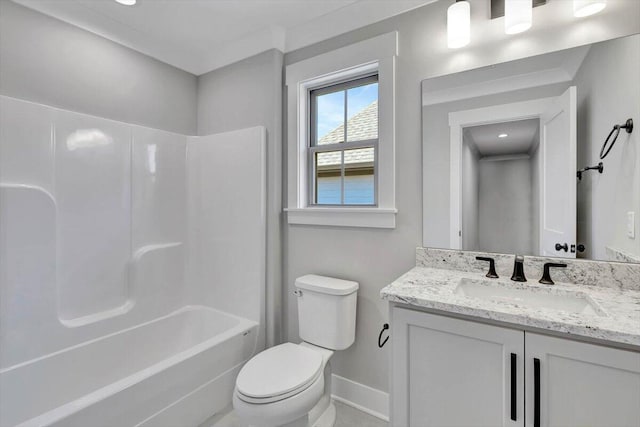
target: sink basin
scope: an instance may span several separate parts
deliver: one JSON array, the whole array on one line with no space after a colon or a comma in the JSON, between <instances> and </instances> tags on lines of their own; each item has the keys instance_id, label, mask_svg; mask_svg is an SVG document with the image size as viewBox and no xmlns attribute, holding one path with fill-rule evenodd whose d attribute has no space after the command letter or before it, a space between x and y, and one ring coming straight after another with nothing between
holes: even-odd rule
<instances>
[{"instance_id":1,"label":"sink basin","mask_svg":"<svg viewBox=\"0 0 640 427\"><path fill-rule=\"evenodd\" d=\"M526 284L498 282L494 281L463 278L454 291L458 295L495 302L502 302L532 308L545 309L592 315L605 316L605 312L585 293L549 288L531 287L527 289Z\"/></svg>"}]
</instances>

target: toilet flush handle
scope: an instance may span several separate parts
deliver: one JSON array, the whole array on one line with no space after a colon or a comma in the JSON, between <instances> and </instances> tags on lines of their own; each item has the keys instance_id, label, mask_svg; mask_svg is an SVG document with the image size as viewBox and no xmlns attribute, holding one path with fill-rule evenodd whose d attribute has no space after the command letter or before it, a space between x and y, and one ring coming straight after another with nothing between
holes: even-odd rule
<instances>
[{"instance_id":1,"label":"toilet flush handle","mask_svg":"<svg viewBox=\"0 0 640 427\"><path fill-rule=\"evenodd\" d=\"M302 290L298 289L297 289L293 292L296 296L301 297L303 295Z\"/></svg>"}]
</instances>

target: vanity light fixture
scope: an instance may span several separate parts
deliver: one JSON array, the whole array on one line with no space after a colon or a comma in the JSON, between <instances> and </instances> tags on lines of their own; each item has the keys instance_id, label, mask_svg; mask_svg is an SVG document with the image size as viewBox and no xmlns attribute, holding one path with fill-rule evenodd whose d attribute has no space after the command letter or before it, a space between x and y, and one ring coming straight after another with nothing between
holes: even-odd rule
<instances>
[{"instance_id":1,"label":"vanity light fixture","mask_svg":"<svg viewBox=\"0 0 640 427\"><path fill-rule=\"evenodd\" d=\"M508 137L508 134L504 133L502 133L498 135L498 138L504 138Z\"/></svg>"},{"instance_id":2,"label":"vanity light fixture","mask_svg":"<svg viewBox=\"0 0 640 427\"><path fill-rule=\"evenodd\" d=\"M532 0L505 0L505 34L517 34L525 31L531 28L532 24L532 13L533 5Z\"/></svg>"},{"instance_id":3,"label":"vanity light fixture","mask_svg":"<svg viewBox=\"0 0 640 427\"><path fill-rule=\"evenodd\" d=\"M137 2L137 0L114 0L118 3L122 5L128 6L132 6L136 4Z\"/></svg>"},{"instance_id":4,"label":"vanity light fixture","mask_svg":"<svg viewBox=\"0 0 640 427\"><path fill-rule=\"evenodd\" d=\"M511 35L521 33L531 28L533 23L533 8L544 5L550 0L490 0L491 19L496 19L504 17L504 30L506 34ZM466 46L470 41L470 4L468 0L456 0L447 10L447 36L448 47L454 49ZM579 18L589 16L602 11L607 6L607 0L572 0L574 16ZM115 0L119 1L134 1L132 0ZM570 0L561 0L567 2Z\"/></svg>"},{"instance_id":5,"label":"vanity light fixture","mask_svg":"<svg viewBox=\"0 0 640 427\"><path fill-rule=\"evenodd\" d=\"M573 0L574 17L584 17L592 15L598 13L603 10L606 6L606 0Z\"/></svg>"},{"instance_id":6,"label":"vanity light fixture","mask_svg":"<svg viewBox=\"0 0 640 427\"><path fill-rule=\"evenodd\" d=\"M454 49L463 47L469 44L470 40L470 5L468 1L464 0L456 0L456 2L449 7L447 11L447 35L448 47Z\"/></svg>"}]
</instances>

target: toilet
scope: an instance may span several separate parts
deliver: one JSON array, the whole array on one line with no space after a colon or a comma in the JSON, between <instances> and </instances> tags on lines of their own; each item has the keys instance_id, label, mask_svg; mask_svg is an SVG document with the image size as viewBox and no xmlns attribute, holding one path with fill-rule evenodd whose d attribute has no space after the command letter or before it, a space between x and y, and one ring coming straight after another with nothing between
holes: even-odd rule
<instances>
[{"instance_id":1,"label":"toilet","mask_svg":"<svg viewBox=\"0 0 640 427\"><path fill-rule=\"evenodd\" d=\"M334 425L336 416L335 407L331 401L331 371L329 361L334 351L347 349L355 340L356 303L358 286L356 282L315 275L305 275L295 280L295 292L297 296L300 344L286 343L268 349L256 355L246 363L237 376L233 399L233 406L237 416L241 421L252 427L330 427Z\"/></svg>"}]
</instances>

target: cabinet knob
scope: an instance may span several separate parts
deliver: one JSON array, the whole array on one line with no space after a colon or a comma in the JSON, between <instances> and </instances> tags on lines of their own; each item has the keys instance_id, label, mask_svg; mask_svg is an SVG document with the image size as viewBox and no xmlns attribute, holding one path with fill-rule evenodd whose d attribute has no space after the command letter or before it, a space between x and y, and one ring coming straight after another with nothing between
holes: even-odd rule
<instances>
[{"instance_id":1,"label":"cabinet knob","mask_svg":"<svg viewBox=\"0 0 640 427\"><path fill-rule=\"evenodd\" d=\"M510 361L511 365L510 368L511 374L510 385L511 389L510 404L510 416L511 420L516 421L517 419L517 355L514 353L510 353Z\"/></svg>"},{"instance_id":2,"label":"cabinet knob","mask_svg":"<svg viewBox=\"0 0 640 427\"><path fill-rule=\"evenodd\" d=\"M534 421L533 423L534 427L540 427L540 392L540 359L534 357L534 417Z\"/></svg>"}]
</instances>

